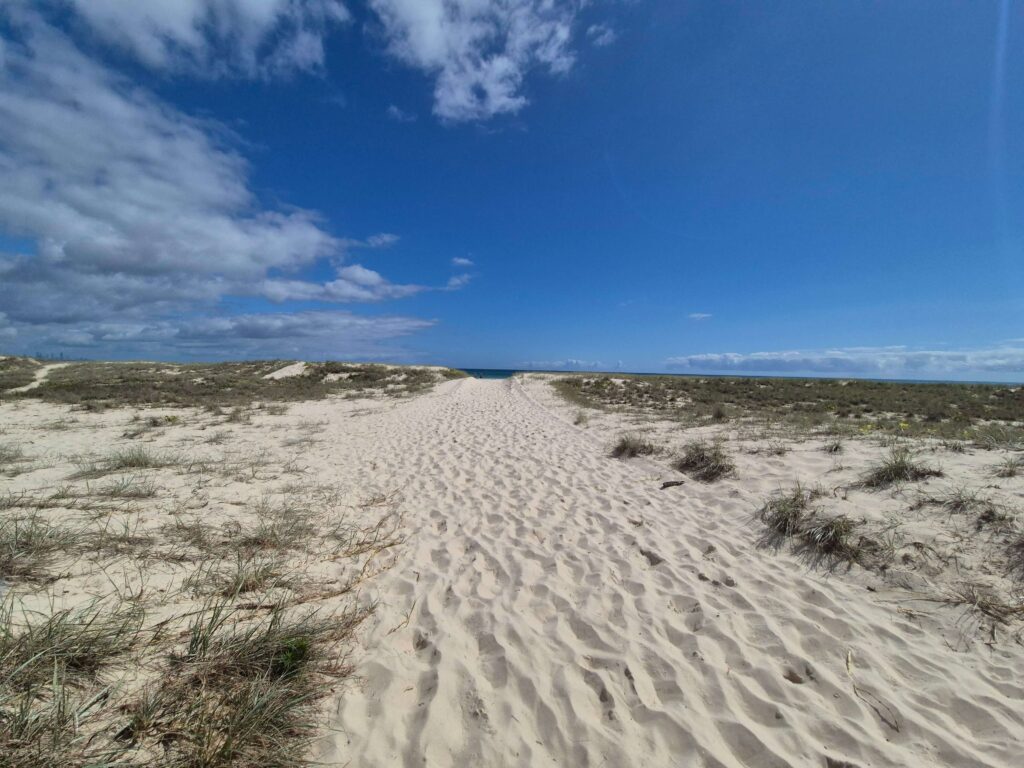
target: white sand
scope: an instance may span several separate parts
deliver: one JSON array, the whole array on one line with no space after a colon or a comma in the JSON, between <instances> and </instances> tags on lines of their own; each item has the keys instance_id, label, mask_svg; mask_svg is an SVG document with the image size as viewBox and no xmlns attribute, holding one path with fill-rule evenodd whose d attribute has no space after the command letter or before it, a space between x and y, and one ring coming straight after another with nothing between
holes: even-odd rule
<instances>
[{"instance_id":1,"label":"white sand","mask_svg":"<svg viewBox=\"0 0 1024 768\"><path fill-rule=\"evenodd\" d=\"M797 479L839 486L883 452L876 443L850 441L839 472L819 445L795 444L785 456L737 454L738 476L709 486L694 482L661 491L661 480L680 477L660 457L624 462L607 458L611 443L626 426L650 431L659 444L679 445L688 435L671 423L630 423L624 415L596 414L587 426L573 426L575 410L558 400L540 377L525 380L454 380L412 399L333 399L289 405L284 415L255 412L251 424L234 424L198 411L146 410L181 415L181 423L136 438L154 450L187 451L191 461L226 456L243 465L249 452L267 453L252 471L205 475L173 468L152 471L161 493L129 515L148 531L179 515L225 524L263 493L289 494L288 486L328 483L351 508L374 494L393 494L405 519L407 542L388 552L395 565L367 582L361 600L378 600L378 611L364 626L354 660L357 678L324 701L328 724L313 756L328 765L432 767L571 766L645 767L736 766L1017 766L1024 733L1024 652L1018 623L989 636L990 626L965 609L929 602L924 587L946 571L902 564L891 579L861 569L830 575L787 552L761 549L752 513L768 493ZM71 459L137 443L123 435L133 411L71 412L64 406L15 401L0 405L4 440L22 446L40 467L1 481L14 493L59 486L72 470ZM1007 503L1024 501L1024 479L982 480L998 454L970 452L940 457L948 477L914 485L932 491L956 482L986 483ZM946 529L919 518L913 535L964 574L985 575L991 569L966 538L944 541ZM111 581L84 562L56 586L56 608L109 593ZM860 517L908 509L906 496L860 493L827 501ZM166 585L169 604L154 603L156 613L180 611L163 566L146 570L149 597ZM73 423L61 429L39 427L66 417ZM343 582L348 571L339 566L327 575ZM144 574L126 568L125 583Z\"/></svg>"},{"instance_id":2,"label":"white sand","mask_svg":"<svg viewBox=\"0 0 1024 768\"><path fill-rule=\"evenodd\" d=\"M300 361L285 366L269 373L263 376L264 379L274 379L274 380L298 376L301 376L305 371L308 365L304 362Z\"/></svg>"},{"instance_id":3,"label":"white sand","mask_svg":"<svg viewBox=\"0 0 1024 768\"><path fill-rule=\"evenodd\" d=\"M762 479L658 490L666 470L652 462L620 462L608 459L606 444L530 398L519 381L454 381L413 402L348 423L339 431L332 460L345 475L358 467L369 483L402 489L411 537L395 567L372 585L380 604L358 667L364 683L338 699L331 727L316 756L328 763L358 766L810 766L829 765L1004 766L1015 764L1024 732L1024 652L1010 640L954 652L941 628L955 625L959 613L943 607L926 616L899 612L904 593L868 592L861 580L809 570L788 554L759 551L750 517ZM642 549L665 559L652 566Z\"/></svg>"}]
</instances>

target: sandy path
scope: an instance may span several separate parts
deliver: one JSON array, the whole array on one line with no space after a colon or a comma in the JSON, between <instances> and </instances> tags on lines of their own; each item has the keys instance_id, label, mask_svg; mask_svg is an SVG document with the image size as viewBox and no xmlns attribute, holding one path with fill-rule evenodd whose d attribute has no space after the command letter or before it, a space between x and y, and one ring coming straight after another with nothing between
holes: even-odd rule
<instances>
[{"instance_id":1,"label":"sandy path","mask_svg":"<svg viewBox=\"0 0 1024 768\"><path fill-rule=\"evenodd\" d=\"M28 391L36 388L42 384L53 370L59 369L67 366L69 363L54 363L44 365L35 371L33 381L25 385L7 390L8 393L14 393Z\"/></svg>"},{"instance_id":2,"label":"sandy path","mask_svg":"<svg viewBox=\"0 0 1024 768\"><path fill-rule=\"evenodd\" d=\"M331 737L320 743L319 760L355 766L765 766L1012 765L1024 730L1024 657L1013 647L957 654L928 623L901 614L885 594L868 593L858 580L809 571L789 556L757 550L749 502L722 485L659 489L657 465L614 461L585 433L529 398L517 382L468 379L443 384L434 392L392 408L326 424L322 436L327 446L311 452L310 461L368 489L402 489L410 536L396 567L373 583L380 606L357 666L363 684L337 699ZM655 565L642 549L665 560Z\"/></svg>"}]
</instances>

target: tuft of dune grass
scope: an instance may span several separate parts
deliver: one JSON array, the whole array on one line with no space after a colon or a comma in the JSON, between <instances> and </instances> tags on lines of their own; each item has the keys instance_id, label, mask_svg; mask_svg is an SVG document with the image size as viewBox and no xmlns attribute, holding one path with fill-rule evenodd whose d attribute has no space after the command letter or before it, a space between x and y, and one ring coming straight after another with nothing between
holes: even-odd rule
<instances>
[{"instance_id":1,"label":"tuft of dune grass","mask_svg":"<svg viewBox=\"0 0 1024 768\"><path fill-rule=\"evenodd\" d=\"M721 443L709 443L702 440L689 443L684 447L684 453L675 463L675 468L703 482L712 482L735 473L735 465L731 457L725 450Z\"/></svg>"},{"instance_id":2,"label":"tuft of dune grass","mask_svg":"<svg viewBox=\"0 0 1024 768\"><path fill-rule=\"evenodd\" d=\"M1008 456L992 468L992 476L1000 478L1010 478L1015 477L1024 470L1024 462L1020 457L1014 456Z\"/></svg>"},{"instance_id":3,"label":"tuft of dune grass","mask_svg":"<svg viewBox=\"0 0 1024 768\"><path fill-rule=\"evenodd\" d=\"M306 754L316 732L317 714L316 702L329 690L325 682L347 676L351 670L337 644L348 640L369 611L356 609L330 615L290 612L278 605L270 606L269 615L253 621L224 600L207 603L190 625L184 647L172 654L159 688L144 694L128 708L130 718L123 737L139 743L161 745L167 765L213 768L278 768L307 765Z\"/></svg>"},{"instance_id":4,"label":"tuft of dune grass","mask_svg":"<svg viewBox=\"0 0 1024 768\"><path fill-rule=\"evenodd\" d=\"M118 449L100 460L81 465L79 469L72 477L77 478L93 478L120 471L154 469L162 468L176 465L181 462L178 456L171 454L154 452L142 446L134 446L129 448Z\"/></svg>"},{"instance_id":5,"label":"tuft of dune grass","mask_svg":"<svg viewBox=\"0 0 1024 768\"><path fill-rule=\"evenodd\" d=\"M891 449L886 457L879 463L874 465L862 476L861 483L864 487L875 488L883 488L901 482L910 482L943 475L942 470L915 461L912 452L906 447L898 446Z\"/></svg>"},{"instance_id":6,"label":"tuft of dune grass","mask_svg":"<svg viewBox=\"0 0 1024 768\"><path fill-rule=\"evenodd\" d=\"M613 448L610 454L612 458L632 458L637 456L653 454L656 449L654 445L640 437L635 435L623 435L618 441Z\"/></svg>"},{"instance_id":7,"label":"tuft of dune grass","mask_svg":"<svg viewBox=\"0 0 1024 768\"><path fill-rule=\"evenodd\" d=\"M47 568L57 553L68 549L76 543L76 533L72 529L56 525L37 515L24 517L0 519L0 578L7 580L32 580L45 577Z\"/></svg>"}]
</instances>

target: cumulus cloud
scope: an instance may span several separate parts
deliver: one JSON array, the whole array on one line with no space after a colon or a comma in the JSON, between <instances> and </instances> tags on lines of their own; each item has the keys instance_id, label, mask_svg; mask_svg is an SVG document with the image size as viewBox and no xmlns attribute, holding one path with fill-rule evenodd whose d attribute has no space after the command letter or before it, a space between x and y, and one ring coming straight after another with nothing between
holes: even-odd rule
<instances>
[{"instance_id":1,"label":"cumulus cloud","mask_svg":"<svg viewBox=\"0 0 1024 768\"><path fill-rule=\"evenodd\" d=\"M468 258L460 257L454 257L451 261L452 265L458 267L470 267L474 266L474 262Z\"/></svg>"},{"instance_id":2,"label":"cumulus cloud","mask_svg":"<svg viewBox=\"0 0 1024 768\"><path fill-rule=\"evenodd\" d=\"M580 4L578 0L369 0L382 25L388 51L407 64L435 76L434 111L441 118L456 121L485 119L502 113L515 113L527 103L520 89L526 72L539 67L556 74L567 72L574 62L570 45L572 25Z\"/></svg>"},{"instance_id":3,"label":"cumulus cloud","mask_svg":"<svg viewBox=\"0 0 1024 768\"><path fill-rule=\"evenodd\" d=\"M699 321L709 319L713 316L710 313L694 312L688 315L688 318L692 320Z\"/></svg>"},{"instance_id":4,"label":"cumulus cloud","mask_svg":"<svg viewBox=\"0 0 1024 768\"><path fill-rule=\"evenodd\" d=\"M1024 374L1024 345L1003 345L989 348L952 350L948 349L934 350L912 349L904 347L866 347L811 351L792 351L701 354L669 358L666 362L670 368L684 371L803 374L860 375L888 378L900 377L915 378L969 378L973 376L1020 377Z\"/></svg>"},{"instance_id":5,"label":"cumulus cloud","mask_svg":"<svg viewBox=\"0 0 1024 768\"><path fill-rule=\"evenodd\" d=\"M201 359L219 359L294 357L313 359L355 357L366 358L385 357L396 354L392 341L430 327L433 321L399 316L361 316L345 311L326 310L292 313L267 313L201 317L178 321L165 320L143 321L92 321L69 326L58 324L38 324L27 328L22 340L28 350L60 348L69 349L70 353L98 357L125 357L152 358L168 356ZM0 318L0 339L3 335L3 324Z\"/></svg>"},{"instance_id":6,"label":"cumulus cloud","mask_svg":"<svg viewBox=\"0 0 1024 768\"><path fill-rule=\"evenodd\" d=\"M185 115L86 55L70 39L20 3L0 7L0 21L7 22L0 69L0 232L34 245L23 252L0 253L0 329L22 349L48 341L65 345L129 343L182 343L186 336L174 333L175 317L211 314L224 296L254 296L279 301L295 299L335 302L377 301L408 296L424 288L393 283L377 272L343 260L347 251L358 248L385 248L397 242L397 236L385 232L360 240L335 237L313 210L264 207L249 188L249 165L235 148L236 140L221 124ZM294 277L302 270L327 261L335 266L335 277L321 284ZM345 320L345 329L357 327L352 315L331 315ZM364 322L384 322L377 316Z\"/></svg>"},{"instance_id":7,"label":"cumulus cloud","mask_svg":"<svg viewBox=\"0 0 1024 768\"><path fill-rule=\"evenodd\" d=\"M337 0L44 0L43 4L72 10L75 19L93 35L120 48L149 68L185 72L202 76L270 76L318 69L324 64L324 39L334 27L349 20L350 16L343 4Z\"/></svg>"},{"instance_id":8,"label":"cumulus cloud","mask_svg":"<svg viewBox=\"0 0 1024 768\"><path fill-rule=\"evenodd\" d=\"M604 24L594 24L587 28L587 35L593 45L600 47L611 45L617 38L617 34L614 29Z\"/></svg>"}]
</instances>

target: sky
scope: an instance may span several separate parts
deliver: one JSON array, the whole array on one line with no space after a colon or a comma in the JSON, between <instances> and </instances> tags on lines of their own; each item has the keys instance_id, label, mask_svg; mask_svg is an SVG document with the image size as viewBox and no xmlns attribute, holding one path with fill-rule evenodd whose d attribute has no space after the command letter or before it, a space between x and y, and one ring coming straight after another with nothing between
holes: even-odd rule
<instances>
[{"instance_id":1,"label":"sky","mask_svg":"<svg viewBox=\"0 0 1024 768\"><path fill-rule=\"evenodd\" d=\"M364 360L483 367L1024 381L1024 1L991 0L721 2L708 0L0 0L0 353L119 359L213 360L251 358Z\"/></svg>"}]
</instances>

